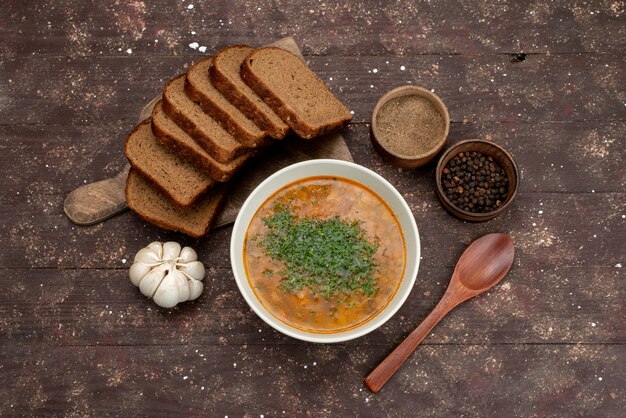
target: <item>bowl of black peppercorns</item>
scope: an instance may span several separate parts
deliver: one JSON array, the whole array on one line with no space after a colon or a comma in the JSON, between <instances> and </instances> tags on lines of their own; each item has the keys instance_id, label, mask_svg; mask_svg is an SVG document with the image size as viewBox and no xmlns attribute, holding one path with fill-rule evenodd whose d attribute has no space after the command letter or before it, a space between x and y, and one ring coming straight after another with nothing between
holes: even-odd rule
<instances>
[{"instance_id":1,"label":"bowl of black peppercorns","mask_svg":"<svg viewBox=\"0 0 626 418\"><path fill-rule=\"evenodd\" d=\"M486 221L494 218L501 214L511 203L517 194L519 175L517 166L511 155L502 147L491 141L477 139L461 140L448 149L439 160L436 171L437 194L444 207L452 214L461 219L469 221Z\"/></svg>"}]
</instances>

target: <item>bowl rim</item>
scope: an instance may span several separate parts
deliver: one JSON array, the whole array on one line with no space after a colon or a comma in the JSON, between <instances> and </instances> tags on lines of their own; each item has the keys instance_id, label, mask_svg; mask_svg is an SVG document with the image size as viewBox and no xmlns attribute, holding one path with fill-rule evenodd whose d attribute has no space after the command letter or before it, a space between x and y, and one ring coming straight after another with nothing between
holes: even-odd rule
<instances>
[{"instance_id":1,"label":"bowl rim","mask_svg":"<svg viewBox=\"0 0 626 418\"><path fill-rule=\"evenodd\" d=\"M336 343L352 340L363 336L377 329L389 320L403 305L414 287L420 263L421 247L419 232L412 212L407 203L397 189L383 177L368 168L348 161L331 159L315 159L296 163L283 168L269 176L252 191L243 204L238 214L233 227L230 243L230 253L232 273L239 290L244 299L253 312L267 324L282 334L304 341L316 343ZM249 224L243 225L243 219L252 211L251 218L265 201L259 201L257 197L276 177L283 176L286 172L295 171L307 165L319 165L322 164L345 166L365 173L380 183L392 193L398 201L401 208L407 215L408 225L400 224L401 229L405 237L405 246L408 246L409 234L414 238L416 250L415 254L406 254L407 263L402 281L408 281L404 291L400 287L386 307L374 317L358 327L337 333L315 333L299 330L279 320L264 308L250 287L245 271L239 271L235 257L242 257L243 251L243 240L239 246L235 237L243 229L244 238ZM296 174L291 180L272 191L272 194L284 186L305 178L314 176ZM258 302L259 307L253 303L252 298ZM249 287L251 295L246 291Z\"/></svg>"},{"instance_id":2,"label":"bowl rim","mask_svg":"<svg viewBox=\"0 0 626 418\"><path fill-rule=\"evenodd\" d=\"M436 180L436 186L439 197L456 212L473 219L480 220L489 220L494 218L502 213L509 206L516 196L519 188L519 178L520 176L518 167L514 159L510 153L500 145L492 141L483 139L464 139L450 146L440 157L435 170ZM467 211L458 207L450 201L444 192L441 177L443 168L443 162L447 156L451 154L460 146L469 143L480 143L488 145L498 149L502 152L512 165L516 177L515 186L509 197L502 206L492 211L483 213L476 213Z\"/></svg>"},{"instance_id":3,"label":"bowl rim","mask_svg":"<svg viewBox=\"0 0 626 418\"><path fill-rule=\"evenodd\" d=\"M372 114L371 125L372 135L379 146L392 156L400 159L409 161L420 160L433 157L440 152L445 145L449 135L451 121L448 110L441 98L432 91L420 86L408 85L404 85L395 88L387 92L380 98L375 106ZM417 92L420 97L424 97L437 105L437 109L442 115L445 125L445 129L441 139L435 146L425 153L415 155L401 154L389 149L379 139L377 133L378 127L377 116L382 106L394 97L391 97L401 92L407 92L404 96L413 95Z\"/></svg>"}]
</instances>

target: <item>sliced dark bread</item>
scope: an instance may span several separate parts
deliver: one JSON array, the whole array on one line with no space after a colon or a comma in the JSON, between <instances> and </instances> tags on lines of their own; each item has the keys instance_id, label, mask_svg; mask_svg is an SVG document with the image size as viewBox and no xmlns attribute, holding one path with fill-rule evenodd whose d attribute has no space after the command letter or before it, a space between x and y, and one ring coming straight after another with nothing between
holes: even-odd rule
<instances>
[{"instance_id":1,"label":"sliced dark bread","mask_svg":"<svg viewBox=\"0 0 626 418\"><path fill-rule=\"evenodd\" d=\"M152 131L159 141L173 153L181 157L207 173L214 181L223 182L229 180L232 176L248 159L252 157L253 153L249 152L239 156L227 163L221 163L217 161L179 126L164 113L162 101L158 101L154 108L152 116Z\"/></svg>"},{"instance_id":2,"label":"sliced dark bread","mask_svg":"<svg viewBox=\"0 0 626 418\"><path fill-rule=\"evenodd\" d=\"M219 123L203 111L201 107L188 97L184 89L186 75L182 75L170 81L166 86L163 93L163 108L166 114L182 128L216 160L222 163L228 163L238 156L246 152L248 148L239 143L233 136L223 129Z\"/></svg>"},{"instance_id":3,"label":"sliced dark bread","mask_svg":"<svg viewBox=\"0 0 626 418\"><path fill-rule=\"evenodd\" d=\"M309 139L343 126L352 119L350 111L335 97L322 80L318 78L314 72L309 69L303 61L291 53L282 49L274 47L264 47L254 51L246 58L241 68L241 77L289 126L300 137Z\"/></svg>"},{"instance_id":4,"label":"sliced dark bread","mask_svg":"<svg viewBox=\"0 0 626 418\"><path fill-rule=\"evenodd\" d=\"M218 185L203 195L191 206L183 210L173 205L170 200L149 181L142 176L137 170L131 169L128 176L125 193L128 206L143 219L159 227L169 230L178 231L197 238L206 234L217 215L224 197L223 186Z\"/></svg>"},{"instance_id":5,"label":"sliced dark bread","mask_svg":"<svg viewBox=\"0 0 626 418\"><path fill-rule=\"evenodd\" d=\"M213 57L207 57L195 63L188 71L185 83L185 90L188 96L195 102L201 106L204 111L220 123L224 129L228 131L238 141L244 145L252 148L269 144L271 142L266 132L260 129L253 121L248 118L235 106L218 90L213 86L209 78L209 70L212 65Z\"/></svg>"},{"instance_id":6,"label":"sliced dark bread","mask_svg":"<svg viewBox=\"0 0 626 418\"><path fill-rule=\"evenodd\" d=\"M152 133L150 118L138 125L129 135L126 140L124 152L131 165L147 179L170 198L172 202L181 207L188 207L204 192L210 187L214 185L212 178L207 174L173 153L161 143Z\"/></svg>"},{"instance_id":7,"label":"sliced dark bread","mask_svg":"<svg viewBox=\"0 0 626 418\"><path fill-rule=\"evenodd\" d=\"M254 49L247 46L239 45L225 48L219 51L214 58L213 65L210 69L210 78L213 85L218 89L236 106L249 118L253 120L259 127L268 132L271 137L278 139L284 138L289 128L286 123L256 94L250 88L240 77L240 68L245 59Z\"/></svg>"}]
</instances>

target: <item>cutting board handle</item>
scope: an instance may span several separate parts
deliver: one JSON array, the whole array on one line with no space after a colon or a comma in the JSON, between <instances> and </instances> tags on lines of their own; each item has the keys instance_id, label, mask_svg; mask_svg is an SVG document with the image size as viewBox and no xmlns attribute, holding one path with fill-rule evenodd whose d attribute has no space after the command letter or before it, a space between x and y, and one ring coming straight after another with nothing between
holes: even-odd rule
<instances>
[{"instance_id":1,"label":"cutting board handle","mask_svg":"<svg viewBox=\"0 0 626 418\"><path fill-rule=\"evenodd\" d=\"M125 194L125 190L126 182L130 168L130 164L126 164L124 168L118 174L113 177L80 186L68 194L64 202L64 211L70 220L76 224L81 225L94 225L110 218L126 210L127 208ZM138 120L139 123L151 116L154 105L161 99L160 95L149 102L141 111Z\"/></svg>"}]
</instances>

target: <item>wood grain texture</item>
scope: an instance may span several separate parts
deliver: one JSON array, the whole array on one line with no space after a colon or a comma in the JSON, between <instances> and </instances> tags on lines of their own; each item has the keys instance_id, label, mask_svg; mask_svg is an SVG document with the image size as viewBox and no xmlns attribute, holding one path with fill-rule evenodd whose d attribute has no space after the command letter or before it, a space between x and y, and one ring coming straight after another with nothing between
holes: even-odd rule
<instances>
[{"instance_id":1,"label":"wood grain texture","mask_svg":"<svg viewBox=\"0 0 626 418\"><path fill-rule=\"evenodd\" d=\"M195 41L211 50L234 44L265 44L288 34L294 36L303 47L304 55L415 55L448 53L474 55L485 53L565 53L624 52L626 34L623 21L624 5L619 1L575 3L565 0L534 2L505 0L496 2L436 3L430 2L389 3L376 0L359 0L348 2L325 2L314 7L286 0L250 2L239 0L224 2L194 2L194 9L188 9L188 4L174 0L154 2L74 2L70 0L49 0L32 4L16 0L2 1L0 13L4 18L0 33L6 41L5 51L23 55L111 55L126 57L130 47L132 55L151 56L170 56L196 52L187 45ZM38 42L21 42L34 39Z\"/></svg>"},{"instance_id":2,"label":"wood grain texture","mask_svg":"<svg viewBox=\"0 0 626 418\"><path fill-rule=\"evenodd\" d=\"M626 192L626 170L623 163L626 158L626 149L623 145L623 133L626 128L626 122L546 122L534 124L521 123L456 123L451 126L449 145L465 138L479 138L492 139L510 151L521 169L520 192L610 193L615 192ZM76 184L96 181L105 176L113 176L126 161L119 151L125 138L125 126L121 128L117 122L104 124L70 126L64 125L0 125L0 134L4 140L0 144L0 164L14 169L8 172L3 185L7 202L24 201L24 183L32 193L40 189L43 194L65 194L70 192ZM343 133L356 162L374 169L408 192L421 192L432 191L434 163L416 171L400 170L383 162L372 148L369 138L369 126L362 124L351 124ZM40 180L43 173L46 181ZM133 129L130 122L127 129ZM71 167L66 161L72 161Z\"/></svg>"},{"instance_id":3,"label":"wood grain texture","mask_svg":"<svg viewBox=\"0 0 626 418\"><path fill-rule=\"evenodd\" d=\"M624 247L626 240L625 52L626 10L618 0L585 2L555 1L382 2L371 0L306 4L301 2L97 1L45 0L41 2L0 1L0 235L5 238L0 255L0 377L0 415L59 415L342 416L413 417L418 409L425 416L623 416L626 383ZM73 226L61 212L65 196L78 185L114 176L125 163L119 149L143 105L159 93L167 80L185 71L194 60L232 43L263 44L289 34L294 35L310 65L355 114L344 136L355 161L386 177L408 201L420 231L423 256L415 286L405 305L382 328L353 342L333 345L309 345L278 334L253 314L235 287L228 257L230 227L218 228L206 239L197 241L153 227L126 213L91 229ZM451 112L450 143L466 138L491 138L513 154L521 172L520 190L513 207L499 218L479 225L461 222L445 212L434 194L434 164L412 172L388 166L371 148L368 126L376 100L388 90L408 83L434 89ZM452 311L438 326L380 394L373 395L361 384L364 377L434 308L463 249L476 237L498 230L510 234L517 244L516 262L503 284ZM178 240L195 248L207 266L206 290L198 300L167 312L157 308L129 283L127 269L136 251L152 240ZM517 53L526 53L522 62L511 62ZM188 45L207 46L205 54Z\"/></svg>"},{"instance_id":4,"label":"wood grain texture","mask_svg":"<svg viewBox=\"0 0 626 418\"><path fill-rule=\"evenodd\" d=\"M79 225L92 225L106 220L122 212L127 208L125 196L125 191L126 181L131 166L127 163L122 170L114 177L83 185L74 190L65 198L63 206L65 213L72 222Z\"/></svg>"},{"instance_id":5,"label":"wood grain texture","mask_svg":"<svg viewBox=\"0 0 626 418\"><path fill-rule=\"evenodd\" d=\"M122 212L128 208L125 194L126 184L131 166L127 162L120 172L110 178L101 180L80 186L69 193L64 202L64 211L70 220L76 224L88 226L102 222ZM162 96L157 96L144 106L139 113L138 122L141 122L151 116L153 108Z\"/></svg>"},{"instance_id":6,"label":"wood grain texture","mask_svg":"<svg viewBox=\"0 0 626 418\"><path fill-rule=\"evenodd\" d=\"M156 346L120 346L58 347L29 346L0 348L0 362L3 366L2 373L12 377L2 388L0 407L6 415L21 415L27 412L37 415L125 415L139 411L149 416L284 416L327 417L355 415L383 417L413 417L417 409L425 416L483 415L487 410L495 415L522 416L574 416L581 415L617 417L625 405L622 395L623 378L617 365L626 363L626 354L622 347L614 345L454 345L424 346L404 366L411 371L398 375L397 383L386 387L383 393L373 396L361 383L362 375L387 351L385 347L360 347L337 345L294 344L290 347L267 347L264 343L235 345L226 342L218 345Z\"/></svg>"},{"instance_id":7,"label":"wood grain texture","mask_svg":"<svg viewBox=\"0 0 626 418\"><path fill-rule=\"evenodd\" d=\"M512 63L508 55L489 54L483 55L371 56L306 56L307 63L329 86L354 113L352 122L369 122L376 102L387 91L404 84L420 85L433 90L447 106L452 122L538 123L545 121L625 121L626 117L622 87L626 79L623 69L624 58L622 54L529 55L522 63ZM66 124L75 125L119 122L121 133L132 129L137 113L145 103L160 93L168 79L185 71L194 60L194 56L104 57L43 57L35 55L24 57L8 57L0 63L0 70L11 82L0 85L0 92L4 97L4 111L0 115L0 124ZM27 80L20 76L31 68L39 68Z\"/></svg>"}]
</instances>

